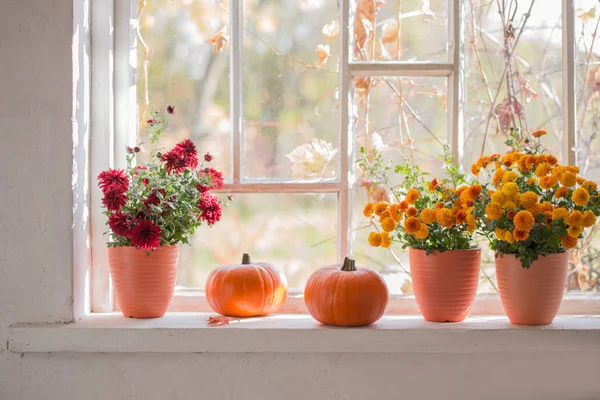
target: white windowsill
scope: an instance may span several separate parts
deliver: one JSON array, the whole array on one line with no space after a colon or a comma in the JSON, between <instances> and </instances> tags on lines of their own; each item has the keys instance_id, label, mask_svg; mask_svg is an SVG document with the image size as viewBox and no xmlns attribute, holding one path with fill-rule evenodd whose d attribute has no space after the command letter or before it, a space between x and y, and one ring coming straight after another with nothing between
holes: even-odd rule
<instances>
[{"instance_id":1,"label":"white windowsill","mask_svg":"<svg viewBox=\"0 0 600 400\"><path fill-rule=\"evenodd\" d=\"M433 323L424 321L420 316L386 316L372 326L359 328L335 328L319 324L306 315L276 315L233 322L228 326L208 327L206 321L209 313L171 313L160 319L137 320L124 318L119 314L90 314L84 320L70 324L17 324L10 327L8 350L16 353L37 352L187 352L210 353L253 352L288 353L464 353L564 351L600 352L600 316L559 316L552 325L540 327L514 326L504 317L472 317L461 323Z\"/></svg>"}]
</instances>

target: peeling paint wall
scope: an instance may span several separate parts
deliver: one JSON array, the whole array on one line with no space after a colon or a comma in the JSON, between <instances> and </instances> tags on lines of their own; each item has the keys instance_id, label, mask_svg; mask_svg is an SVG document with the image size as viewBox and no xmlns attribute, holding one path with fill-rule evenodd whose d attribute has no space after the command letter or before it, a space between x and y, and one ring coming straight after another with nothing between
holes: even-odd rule
<instances>
[{"instance_id":1,"label":"peeling paint wall","mask_svg":"<svg viewBox=\"0 0 600 400\"><path fill-rule=\"evenodd\" d=\"M72 122L73 107L76 119L85 119L85 109L76 109L86 88L73 89L73 15L82 11L70 0L2 0L0 8L0 249L0 400L35 399L162 399L439 399L514 399L579 400L600 398L600 357L596 354L575 353L466 355L280 354L24 354L13 354L6 351L7 327L14 322L65 322L73 318L72 297L82 295L72 290L72 264L86 258L72 255L72 211L71 168L74 136L82 146L87 139L88 127ZM82 213L74 229L84 230ZM86 188L76 187L77 194L85 195ZM79 288L84 277L77 277Z\"/></svg>"}]
</instances>

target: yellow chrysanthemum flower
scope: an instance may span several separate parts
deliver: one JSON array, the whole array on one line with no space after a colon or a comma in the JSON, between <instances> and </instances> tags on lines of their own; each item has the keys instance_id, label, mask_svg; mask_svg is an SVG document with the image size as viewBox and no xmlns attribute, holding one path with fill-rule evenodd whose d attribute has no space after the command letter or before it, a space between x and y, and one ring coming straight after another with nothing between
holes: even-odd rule
<instances>
[{"instance_id":1,"label":"yellow chrysanthemum flower","mask_svg":"<svg viewBox=\"0 0 600 400\"><path fill-rule=\"evenodd\" d=\"M506 196L511 198L519 194L519 190L518 185L514 182L508 182L502 187L502 191Z\"/></svg>"},{"instance_id":2,"label":"yellow chrysanthemum flower","mask_svg":"<svg viewBox=\"0 0 600 400\"><path fill-rule=\"evenodd\" d=\"M567 171L573 172L573 173L577 174L581 171L580 170L578 166L570 165L565 167Z\"/></svg>"},{"instance_id":3,"label":"yellow chrysanthemum flower","mask_svg":"<svg viewBox=\"0 0 600 400\"><path fill-rule=\"evenodd\" d=\"M498 227L496 227L494 233L495 231L495 236L500 240L504 240L505 233L506 231Z\"/></svg>"},{"instance_id":4,"label":"yellow chrysanthemum flower","mask_svg":"<svg viewBox=\"0 0 600 400\"><path fill-rule=\"evenodd\" d=\"M373 207L373 211L374 211L376 215L381 216L381 214L388 210L389 204L388 202L384 201L379 201L381 202L377 202Z\"/></svg>"},{"instance_id":5,"label":"yellow chrysanthemum flower","mask_svg":"<svg viewBox=\"0 0 600 400\"><path fill-rule=\"evenodd\" d=\"M370 232L368 239L369 244L373 247L379 247L381 244L381 237L379 233L377 232Z\"/></svg>"},{"instance_id":6,"label":"yellow chrysanthemum flower","mask_svg":"<svg viewBox=\"0 0 600 400\"><path fill-rule=\"evenodd\" d=\"M517 213L513 221L517 230L528 232L533 228L535 221L534 217L530 212L526 210L522 210ZM520 240L515 236L513 232L513 237L514 235L516 240Z\"/></svg>"},{"instance_id":7,"label":"yellow chrysanthemum flower","mask_svg":"<svg viewBox=\"0 0 600 400\"><path fill-rule=\"evenodd\" d=\"M566 249L570 249L575 247L577 245L578 239L568 235L561 238L561 242L562 246L566 248Z\"/></svg>"},{"instance_id":8,"label":"yellow chrysanthemum flower","mask_svg":"<svg viewBox=\"0 0 600 400\"><path fill-rule=\"evenodd\" d=\"M547 164L545 163L543 163L538 165L535 171L535 175L539 177L542 177L547 175L551 172L552 168Z\"/></svg>"},{"instance_id":9,"label":"yellow chrysanthemum flower","mask_svg":"<svg viewBox=\"0 0 600 400\"><path fill-rule=\"evenodd\" d=\"M419 230L415 235L417 238L422 240L425 239L429 236L429 231L428 227L424 224L421 224L421 226Z\"/></svg>"},{"instance_id":10,"label":"yellow chrysanthemum flower","mask_svg":"<svg viewBox=\"0 0 600 400\"><path fill-rule=\"evenodd\" d=\"M506 231L504 235L503 240L509 243L509 244L513 244L514 242L514 238L511 232L507 231Z\"/></svg>"},{"instance_id":11,"label":"yellow chrysanthemum flower","mask_svg":"<svg viewBox=\"0 0 600 400\"><path fill-rule=\"evenodd\" d=\"M579 238L583 230L583 227L574 226L570 226L568 229L568 235L574 238Z\"/></svg>"},{"instance_id":12,"label":"yellow chrysanthemum flower","mask_svg":"<svg viewBox=\"0 0 600 400\"><path fill-rule=\"evenodd\" d=\"M583 218L583 214L580 210L575 210L570 213L568 221L569 225L579 227L583 227L584 223Z\"/></svg>"},{"instance_id":13,"label":"yellow chrysanthemum flower","mask_svg":"<svg viewBox=\"0 0 600 400\"><path fill-rule=\"evenodd\" d=\"M572 197L573 202L578 206L585 206L588 202L590 198L590 196L587 190L583 188L578 188L573 192Z\"/></svg>"},{"instance_id":14,"label":"yellow chrysanthemum flower","mask_svg":"<svg viewBox=\"0 0 600 400\"><path fill-rule=\"evenodd\" d=\"M453 225L454 227L455 219L454 215L450 209L445 208L441 208L436 211L436 219L439 224L443 227L446 228L451 228Z\"/></svg>"},{"instance_id":15,"label":"yellow chrysanthemum flower","mask_svg":"<svg viewBox=\"0 0 600 400\"><path fill-rule=\"evenodd\" d=\"M404 228L407 233L411 234L415 234L419 231L422 224L421 223L418 218L414 217L408 217L404 222Z\"/></svg>"},{"instance_id":16,"label":"yellow chrysanthemum flower","mask_svg":"<svg viewBox=\"0 0 600 400\"><path fill-rule=\"evenodd\" d=\"M390 246L392 243L392 239L388 232L382 232L381 234L380 232L381 244L380 242L381 247L386 248L390 247Z\"/></svg>"},{"instance_id":17,"label":"yellow chrysanthemum flower","mask_svg":"<svg viewBox=\"0 0 600 400\"><path fill-rule=\"evenodd\" d=\"M410 204L414 204L420 197L421 192L416 189L411 189L407 192L406 197L406 201Z\"/></svg>"},{"instance_id":18,"label":"yellow chrysanthemum flower","mask_svg":"<svg viewBox=\"0 0 600 400\"><path fill-rule=\"evenodd\" d=\"M574 186L577 182L577 177L575 173L570 171L566 171L561 175L559 180L562 185L566 187L570 187Z\"/></svg>"},{"instance_id":19,"label":"yellow chrysanthemum flower","mask_svg":"<svg viewBox=\"0 0 600 400\"><path fill-rule=\"evenodd\" d=\"M554 187L558 183L558 179L554 176L545 176L540 178L540 182L539 183L541 188L546 189L550 189Z\"/></svg>"},{"instance_id":20,"label":"yellow chrysanthemum flower","mask_svg":"<svg viewBox=\"0 0 600 400\"><path fill-rule=\"evenodd\" d=\"M503 208L507 210L514 210L517 208L517 204L515 201L509 200L503 204Z\"/></svg>"},{"instance_id":21,"label":"yellow chrysanthemum flower","mask_svg":"<svg viewBox=\"0 0 600 400\"><path fill-rule=\"evenodd\" d=\"M563 207L559 207L554 210L552 214L552 219L555 220L562 220L566 222L569 218L569 213L567 209Z\"/></svg>"},{"instance_id":22,"label":"yellow chrysanthemum flower","mask_svg":"<svg viewBox=\"0 0 600 400\"><path fill-rule=\"evenodd\" d=\"M436 221L436 211L430 208L426 208L421 211L420 216L421 221L425 224L429 225Z\"/></svg>"},{"instance_id":23,"label":"yellow chrysanthemum flower","mask_svg":"<svg viewBox=\"0 0 600 400\"><path fill-rule=\"evenodd\" d=\"M511 171L504 174L503 173L502 181L503 183L514 182L518 179L518 174L515 172Z\"/></svg>"},{"instance_id":24,"label":"yellow chrysanthemum flower","mask_svg":"<svg viewBox=\"0 0 600 400\"><path fill-rule=\"evenodd\" d=\"M534 178L528 178L526 182L527 185L535 185L537 182L538 181Z\"/></svg>"},{"instance_id":25,"label":"yellow chrysanthemum flower","mask_svg":"<svg viewBox=\"0 0 600 400\"><path fill-rule=\"evenodd\" d=\"M370 202L368 202L365 206L363 212L364 216L369 218L370 217L372 216L373 212L373 208L374 204Z\"/></svg>"},{"instance_id":26,"label":"yellow chrysanthemum flower","mask_svg":"<svg viewBox=\"0 0 600 400\"><path fill-rule=\"evenodd\" d=\"M583 214L583 226L587 228L588 227L590 227L594 225L596 221L596 217L592 211L585 211Z\"/></svg>"},{"instance_id":27,"label":"yellow chrysanthemum flower","mask_svg":"<svg viewBox=\"0 0 600 400\"><path fill-rule=\"evenodd\" d=\"M491 202L495 204L502 205L503 205L506 200L507 202L507 196L501 191L496 191L498 192L494 192L491 196Z\"/></svg>"},{"instance_id":28,"label":"yellow chrysanthemum flower","mask_svg":"<svg viewBox=\"0 0 600 400\"><path fill-rule=\"evenodd\" d=\"M502 216L503 210L501 206L499 204L495 203L490 203L486 206L485 210L486 216L488 220L497 220Z\"/></svg>"},{"instance_id":29,"label":"yellow chrysanthemum flower","mask_svg":"<svg viewBox=\"0 0 600 400\"><path fill-rule=\"evenodd\" d=\"M521 196L521 203L524 208L529 209L536 207L538 203L538 195L532 191L528 191Z\"/></svg>"},{"instance_id":30,"label":"yellow chrysanthemum flower","mask_svg":"<svg viewBox=\"0 0 600 400\"><path fill-rule=\"evenodd\" d=\"M396 222L393 218L389 217L387 218L385 218L381 223L381 227L383 231L388 232L389 232L393 231L396 227Z\"/></svg>"},{"instance_id":31,"label":"yellow chrysanthemum flower","mask_svg":"<svg viewBox=\"0 0 600 400\"><path fill-rule=\"evenodd\" d=\"M556 177L558 179L566 170L567 169L563 166L559 165L555 165L553 168L552 173L551 171L552 176Z\"/></svg>"}]
</instances>

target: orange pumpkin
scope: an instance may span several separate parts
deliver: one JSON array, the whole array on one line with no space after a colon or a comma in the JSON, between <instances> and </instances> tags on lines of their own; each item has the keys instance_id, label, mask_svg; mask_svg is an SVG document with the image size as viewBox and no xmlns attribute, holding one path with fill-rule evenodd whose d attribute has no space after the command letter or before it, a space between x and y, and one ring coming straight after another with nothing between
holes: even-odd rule
<instances>
[{"instance_id":1,"label":"orange pumpkin","mask_svg":"<svg viewBox=\"0 0 600 400\"><path fill-rule=\"evenodd\" d=\"M380 274L368 268L357 268L353 259L345 258L343 266L337 265L324 267L314 272L307 282L304 293L305 304L313 318L324 324L347 327L368 325L378 320L383 314L388 302L388 289Z\"/></svg>"},{"instance_id":2,"label":"orange pumpkin","mask_svg":"<svg viewBox=\"0 0 600 400\"><path fill-rule=\"evenodd\" d=\"M283 273L275 266L265 263L251 263L249 254L244 254L241 265L229 265L216 268L208 276L205 286L205 292L208 303L215 312L223 315L235 317L249 317L266 315L276 311L285 300L287 295L287 282Z\"/></svg>"}]
</instances>

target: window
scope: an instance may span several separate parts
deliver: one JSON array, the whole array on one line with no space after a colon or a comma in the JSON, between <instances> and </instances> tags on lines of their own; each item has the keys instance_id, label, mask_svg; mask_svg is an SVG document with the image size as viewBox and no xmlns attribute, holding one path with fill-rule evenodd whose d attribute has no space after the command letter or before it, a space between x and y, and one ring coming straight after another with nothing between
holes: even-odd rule
<instances>
[{"instance_id":1,"label":"window","mask_svg":"<svg viewBox=\"0 0 600 400\"><path fill-rule=\"evenodd\" d=\"M370 248L366 240L369 228L361 213L370 183L363 180L354 165L355 148L380 148L392 161L410 159L432 173L438 172L443 144L449 144L456 159L466 168L483 152L501 151L506 130L514 125L530 131L543 127L554 134L549 144L565 161L576 162L592 178L598 179L597 141L599 73L595 35L600 17L594 0L559 1L473 0L337 0L149 0L137 2L115 2L115 9L93 2L94 102L96 126L111 132L111 140L93 138L94 169L106 168L106 162L119 165L126 143L132 143L137 133L143 142L145 117L151 109L170 103L177 107L171 122L174 133L162 143L167 146L184 137L191 137L202 151L210 151L227 181L222 193L235 195L220 224L198 230L192 247L182 247L175 309L203 308L197 296L209 271L215 266L238 262L243 252L277 265L285 271L291 288L300 293L311 271L351 253L360 264L380 270L386 279L391 293L397 295L394 311L410 311L410 278L406 254ZM573 263L567 289L575 294L594 293L599 285L597 257L600 247L594 230ZM109 281L100 250L93 250L92 299L94 311L110 311ZM485 254L479 293L496 293L492 253ZM103 249L102 228L97 213L92 215L93 247ZM501 310L493 297L483 308ZM114 16L114 33L103 22Z\"/></svg>"}]
</instances>

